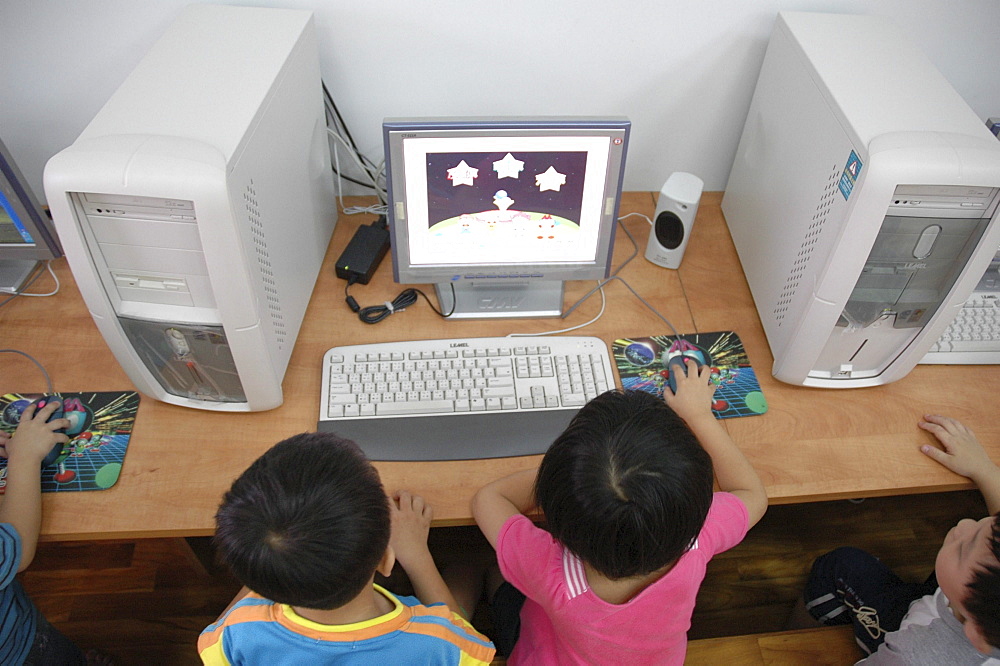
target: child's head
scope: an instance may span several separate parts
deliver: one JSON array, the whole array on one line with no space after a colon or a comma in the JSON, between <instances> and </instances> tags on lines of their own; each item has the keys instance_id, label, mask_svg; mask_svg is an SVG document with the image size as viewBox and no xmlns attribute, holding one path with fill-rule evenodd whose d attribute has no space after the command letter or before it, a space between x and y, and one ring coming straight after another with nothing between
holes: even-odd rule
<instances>
[{"instance_id":1,"label":"child's head","mask_svg":"<svg viewBox=\"0 0 1000 666\"><path fill-rule=\"evenodd\" d=\"M354 443L328 433L304 433L282 441L263 454L231 485L216 515L217 528L214 544L237 578L251 590L275 602L315 609L336 609L360 594L370 581L387 551L390 534L390 508L377 472Z\"/></svg>"},{"instance_id":2,"label":"child's head","mask_svg":"<svg viewBox=\"0 0 1000 666\"><path fill-rule=\"evenodd\" d=\"M606 577L613 579L649 574L673 562L687 550L702 528L712 501L713 471L710 457L683 420L658 398L642 391L610 392L604 393L585 405L545 454L538 473L535 490L537 503L544 513L549 532L572 552Z\"/></svg>"},{"instance_id":3,"label":"child's head","mask_svg":"<svg viewBox=\"0 0 1000 666\"><path fill-rule=\"evenodd\" d=\"M935 570L939 585L954 607L965 619L965 634L977 649L987 654L992 647L1000 647L1000 512L992 516L976 521L970 519L962 520L948 532L936 559Z\"/></svg>"}]
</instances>

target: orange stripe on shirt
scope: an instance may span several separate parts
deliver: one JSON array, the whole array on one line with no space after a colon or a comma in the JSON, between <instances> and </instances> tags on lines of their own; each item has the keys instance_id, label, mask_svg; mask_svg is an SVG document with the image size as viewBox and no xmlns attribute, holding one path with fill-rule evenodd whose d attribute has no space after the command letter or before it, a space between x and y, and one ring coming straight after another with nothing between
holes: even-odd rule
<instances>
[{"instance_id":1,"label":"orange stripe on shirt","mask_svg":"<svg viewBox=\"0 0 1000 666\"><path fill-rule=\"evenodd\" d=\"M375 589L393 604L393 610L384 615L361 622L344 625L323 625L309 620L297 614L293 608L285 605L278 606L275 615L277 622L294 633L314 639L329 641L341 641L345 642L362 641L380 636L393 631L402 630L412 617L412 610L392 594L375 585Z\"/></svg>"},{"instance_id":2,"label":"orange stripe on shirt","mask_svg":"<svg viewBox=\"0 0 1000 666\"><path fill-rule=\"evenodd\" d=\"M471 657L489 664L495 652L493 648L478 643L473 640L465 638L448 627L441 624L416 621L418 617L438 617L481 638L485 643L489 640L478 633L468 622L456 615L446 605L437 605L432 607L420 606L402 606L400 614L388 622L383 622L372 626L348 631L328 630L305 626L295 622L283 613L278 613L278 621L283 625L301 635L314 639L329 641L362 641L367 639L386 635L389 631L400 631L405 633L423 635L438 638L454 645Z\"/></svg>"},{"instance_id":3,"label":"orange stripe on shirt","mask_svg":"<svg viewBox=\"0 0 1000 666\"><path fill-rule=\"evenodd\" d=\"M232 609L223 619L219 620L215 629L211 632L200 634L198 641L198 648L199 652L219 641L224 630L228 626L248 622L273 620L272 608L271 604L255 604L244 606L238 606Z\"/></svg>"},{"instance_id":4,"label":"orange stripe on shirt","mask_svg":"<svg viewBox=\"0 0 1000 666\"><path fill-rule=\"evenodd\" d=\"M408 624L405 630L408 633L424 635L438 638L455 645L463 652L476 659L488 664L493 658L496 650L490 646L481 644L471 639L465 638L447 627L440 624L434 623L413 621ZM480 637L485 643L489 640L480 634L467 622L459 616L452 614L447 616L450 621L465 629L470 633ZM442 613L434 612L438 608L427 608L423 609L432 612L422 613L418 612L414 615L427 615L442 616Z\"/></svg>"}]
</instances>

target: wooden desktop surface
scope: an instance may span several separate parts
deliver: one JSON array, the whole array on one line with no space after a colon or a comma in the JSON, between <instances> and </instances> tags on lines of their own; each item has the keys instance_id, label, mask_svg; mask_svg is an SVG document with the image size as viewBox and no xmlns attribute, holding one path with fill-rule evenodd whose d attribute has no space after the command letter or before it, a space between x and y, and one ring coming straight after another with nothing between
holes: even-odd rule
<instances>
[{"instance_id":1,"label":"wooden desktop surface","mask_svg":"<svg viewBox=\"0 0 1000 666\"><path fill-rule=\"evenodd\" d=\"M953 415L974 429L996 460L1000 460L1000 426L990 408L1000 390L1000 370L994 366L919 366L899 382L880 387L839 390L806 388L779 383L770 376L772 357L720 209L721 193L705 193L680 270L658 268L642 258L650 226L636 215L623 221L639 245L638 255L619 274L683 333L735 330L743 341L770 407L765 415L724 420L724 425L764 479L772 504L962 489L971 485L922 455L917 447L931 438L915 426L922 413ZM272 411L240 414L210 412L175 406L143 396L119 482L109 490L44 494L42 538L56 540L210 535L218 502L233 479L272 444L291 435L316 428L322 355L332 346L365 342L500 335L515 332L543 332L589 321L600 310L600 295L593 296L566 320L447 321L436 316L424 301L375 325L362 324L344 303L344 282L333 275L333 263L357 225L373 219L368 215L341 216L284 379L284 404ZM55 298L17 298L0 309L1 347L26 352L45 366L58 392L131 390L131 383L109 351L86 310L64 259L53 262L63 287ZM469 461L376 463L387 491L405 488L425 496L435 509L435 525L470 524L469 498L481 485L500 476L539 464L540 456ZM666 334L669 329L619 282L606 286L607 310L600 320L579 332L611 342L617 338ZM31 362L14 353L0 356L0 377L3 391L44 392L44 377ZM385 260L370 285L353 285L351 293L361 305L379 304L396 296L402 287L392 282L390 262ZM654 213L655 193L627 193L620 213ZM569 305L592 288L593 283L569 283L565 300ZM626 235L616 237L616 267L633 252ZM37 290L48 290L48 276L39 279Z\"/></svg>"}]
</instances>

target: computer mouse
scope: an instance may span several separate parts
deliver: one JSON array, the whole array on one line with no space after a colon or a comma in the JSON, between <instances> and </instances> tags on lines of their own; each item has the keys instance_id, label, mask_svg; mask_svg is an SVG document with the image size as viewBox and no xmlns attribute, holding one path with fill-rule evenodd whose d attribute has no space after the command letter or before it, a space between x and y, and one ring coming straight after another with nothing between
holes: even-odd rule
<instances>
[{"instance_id":1,"label":"computer mouse","mask_svg":"<svg viewBox=\"0 0 1000 666\"><path fill-rule=\"evenodd\" d=\"M46 395L35 399L30 404L36 406L36 411L44 407L50 402L57 402L59 407L50 415L48 421L64 418L63 403L61 396L50 395ZM41 465L43 468L53 465L61 454L64 446L62 443L57 443L43 459ZM55 432L65 433L65 428L60 428Z\"/></svg>"},{"instance_id":2,"label":"computer mouse","mask_svg":"<svg viewBox=\"0 0 1000 666\"><path fill-rule=\"evenodd\" d=\"M693 359L697 364L697 370L706 364L704 356L700 351L692 349L693 350L686 350L670 358L667 363L668 375L668 382L670 390L676 394L677 390L677 373L687 373L686 359Z\"/></svg>"}]
</instances>

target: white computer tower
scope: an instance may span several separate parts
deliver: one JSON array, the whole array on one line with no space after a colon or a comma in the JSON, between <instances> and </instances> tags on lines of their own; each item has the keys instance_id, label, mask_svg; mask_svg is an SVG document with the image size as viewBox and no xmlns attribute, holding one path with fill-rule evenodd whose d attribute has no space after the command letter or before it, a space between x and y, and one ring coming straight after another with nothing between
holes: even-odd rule
<instances>
[{"instance_id":1,"label":"white computer tower","mask_svg":"<svg viewBox=\"0 0 1000 666\"><path fill-rule=\"evenodd\" d=\"M282 379L337 218L313 14L307 11L206 5L187 6L73 144L50 159L44 171L45 191L71 270L96 324L120 364L140 391L159 400L190 407L231 412L266 410L282 404Z\"/></svg>"},{"instance_id":2,"label":"white computer tower","mask_svg":"<svg viewBox=\"0 0 1000 666\"><path fill-rule=\"evenodd\" d=\"M889 383L906 375L942 333L983 274L1000 243L997 204L1000 191L1000 143L924 55L888 19L874 16L781 12L777 18L721 205L774 357L773 375L784 382L819 387L860 387Z\"/></svg>"}]
</instances>

